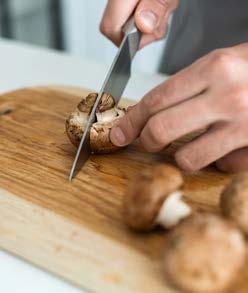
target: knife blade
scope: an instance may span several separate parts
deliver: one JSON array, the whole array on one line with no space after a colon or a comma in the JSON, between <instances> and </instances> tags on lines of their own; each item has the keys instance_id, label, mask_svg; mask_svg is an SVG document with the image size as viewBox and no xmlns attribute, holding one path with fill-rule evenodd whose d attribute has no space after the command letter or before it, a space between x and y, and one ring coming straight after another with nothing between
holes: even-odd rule
<instances>
[{"instance_id":1,"label":"knife blade","mask_svg":"<svg viewBox=\"0 0 248 293\"><path fill-rule=\"evenodd\" d=\"M89 136L89 131L92 125L96 120L96 111L99 104L104 93L107 93L112 95L117 105L131 76L131 69L132 61L135 55L138 50L141 37L141 33L140 32L135 25L133 16L127 22L123 28L124 36L121 44L110 68L100 91L96 99L95 103L93 107L86 126L82 137L70 172L69 179L71 181L88 159L91 153L90 149Z\"/></svg>"}]
</instances>

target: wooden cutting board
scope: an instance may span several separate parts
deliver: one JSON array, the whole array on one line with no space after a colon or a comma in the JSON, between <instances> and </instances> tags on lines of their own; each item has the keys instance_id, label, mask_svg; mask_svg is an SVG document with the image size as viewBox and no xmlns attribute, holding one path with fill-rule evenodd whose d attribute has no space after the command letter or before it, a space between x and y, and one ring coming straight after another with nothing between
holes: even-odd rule
<instances>
[{"instance_id":1,"label":"wooden cutting board","mask_svg":"<svg viewBox=\"0 0 248 293\"><path fill-rule=\"evenodd\" d=\"M66 279L83 288L96 292L173 292L164 279L161 268L161 255L166 233L161 230L146 234L136 234L127 229L122 220L121 211L121 202L129 180L145 166L155 161L174 162L171 155L178 145L172 146L170 150L159 154L147 154L136 144L115 154L102 156L92 156L85 167L72 183L68 182L68 174L75 155L75 149L68 141L64 128L65 119L69 112L73 110L82 95L86 95L87 91L69 88L44 87L19 90L0 97L0 246L5 249L41 267ZM212 167L196 174L185 174L186 185L184 189L189 202L200 209L218 212L217 206L220 192L230 178L226 175L219 173ZM248 266L235 285L235 292L248 292Z\"/></svg>"}]
</instances>

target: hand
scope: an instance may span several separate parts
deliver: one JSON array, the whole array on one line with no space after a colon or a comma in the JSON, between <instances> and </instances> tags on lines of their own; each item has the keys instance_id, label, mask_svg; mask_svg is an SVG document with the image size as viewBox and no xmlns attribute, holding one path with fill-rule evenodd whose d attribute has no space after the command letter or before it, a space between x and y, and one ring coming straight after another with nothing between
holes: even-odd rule
<instances>
[{"instance_id":1,"label":"hand","mask_svg":"<svg viewBox=\"0 0 248 293\"><path fill-rule=\"evenodd\" d=\"M123 26L131 15L135 12L134 16L136 25L143 34L140 45L140 49L141 48L150 43L157 40L161 39L165 36L167 29L167 24L169 16L178 5L178 0L109 0L106 8L100 25L100 29L102 33L118 46L119 46L123 36L122 29Z\"/></svg>"},{"instance_id":2,"label":"hand","mask_svg":"<svg viewBox=\"0 0 248 293\"><path fill-rule=\"evenodd\" d=\"M135 106L122 119L117 127L113 128L111 132L111 141L117 145L126 145L131 143L138 137L146 150L152 152L160 151L173 141L189 133L204 128L208 129L202 135L179 149L176 153L176 161L182 169L193 171L198 170L216 161L219 168L226 171L241 171L248 170L248 44L243 44L235 47L217 50L207 55L181 71L151 91Z\"/></svg>"}]
</instances>

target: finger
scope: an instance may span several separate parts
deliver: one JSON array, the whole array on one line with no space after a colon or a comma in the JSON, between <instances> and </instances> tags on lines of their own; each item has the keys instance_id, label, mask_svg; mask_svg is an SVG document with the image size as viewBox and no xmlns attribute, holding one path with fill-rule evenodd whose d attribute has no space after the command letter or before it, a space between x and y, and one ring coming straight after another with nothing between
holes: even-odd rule
<instances>
[{"instance_id":1,"label":"finger","mask_svg":"<svg viewBox=\"0 0 248 293\"><path fill-rule=\"evenodd\" d=\"M136 18L136 24L143 33L140 43L140 48L142 48L147 45L153 42L161 39L164 38L168 30L168 20L173 11L177 7L178 3L177 1L173 0L157 0L151 1L147 0L143 0L138 6L136 10L135 16ZM154 14L158 13L158 19L156 28L152 29L147 28L147 26L143 19L142 15L146 13L145 12L150 9ZM159 5L164 7L162 9L158 9ZM156 5L155 9L152 8ZM157 11L158 10L158 12L154 12ZM149 9L146 8L148 7Z\"/></svg>"},{"instance_id":2,"label":"finger","mask_svg":"<svg viewBox=\"0 0 248 293\"><path fill-rule=\"evenodd\" d=\"M169 2L171 1L165 0L142 0L138 5L135 12L135 22L137 26L140 31L146 34L150 34L154 33L157 28L162 24L169 8Z\"/></svg>"},{"instance_id":3,"label":"finger","mask_svg":"<svg viewBox=\"0 0 248 293\"><path fill-rule=\"evenodd\" d=\"M178 164L182 169L189 171L196 171L201 169L205 167L231 152L235 149L243 146L239 146L239 139L233 139L233 133L238 132L235 128L227 123L222 123L213 127L208 131L193 141L187 144L177 151L175 157Z\"/></svg>"},{"instance_id":4,"label":"finger","mask_svg":"<svg viewBox=\"0 0 248 293\"><path fill-rule=\"evenodd\" d=\"M234 151L220 159L216 162L216 167L222 171L231 173L238 172L247 172L248 170L248 147L244 147L246 148L239 149Z\"/></svg>"},{"instance_id":5,"label":"finger","mask_svg":"<svg viewBox=\"0 0 248 293\"><path fill-rule=\"evenodd\" d=\"M104 13L100 26L100 31L113 42L118 46L121 42L123 36L122 29L123 26L131 15L135 9L139 1L140 0L124 0L126 1L118 0L109 0Z\"/></svg>"},{"instance_id":6,"label":"finger","mask_svg":"<svg viewBox=\"0 0 248 293\"><path fill-rule=\"evenodd\" d=\"M140 41L139 49L141 49L148 45L149 44L153 43L154 41L158 40L156 36L153 34L145 34L147 35L143 35Z\"/></svg>"},{"instance_id":7,"label":"finger","mask_svg":"<svg viewBox=\"0 0 248 293\"><path fill-rule=\"evenodd\" d=\"M141 39L139 49L140 47L140 49L153 42L156 41L163 39L165 37L168 30L168 17L165 17L163 23L156 29L154 33L150 34L143 34Z\"/></svg>"},{"instance_id":8,"label":"finger","mask_svg":"<svg viewBox=\"0 0 248 293\"><path fill-rule=\"evenodd\" d=\"M141 133L140 138L141 143L146 150L150 152L156 152L161 150L169 144L179 138L187 134L192 132L203 128L215 123L218 118L218 114L216 113L214 108L210 109L211 102L211 98L206 95L202 95L170 108L160 112L157 114L151 117Z\"/></svg>"},{"instance_id":9,"label":"finger","mask_svg":"<svg viewBox=\"0 0 248 293\"><path fill-rule=\"evenodd\" d=\"M208 86L208 81L206 77L202 75L202 70L204 70L202 67L202 60L199 60L190 66L180 71L145 95L143 99L143 104L149 108L149 113L152 115L157 112L175 105L202 93L207 90Z\"/></svg>"},{"instance_id":10,"label":"finger","mask_svg":"<svg viewBox=\"0 0 248 293\"><path fill-rule=\"evenodd\" d=\"M142 123L142 119L137 118L142 117L144 110L144 109L137 104L130 109L128 109L128 111L125 116L121 118L116 127L113 127L110 133L110 139L112 143L118 146L124 146L129 144L138 137L139 133L139 129L142 129L142 125L138 123Z\"/></svg>"},{"instance_id":11,"label":"finger","mask_svg":"<svg viewBox=\"0 0 248 293\"><path fill-rule=\"evenodd\" d=\"M132 143L140 134L146 123L150 117L163 110L173 106L183 101L191 98L202 92L206 89L208 84L206 79L202 78L201 73L201 65L199 61L183 70L155 88L147 94L144 97L136 106L121 119L116 128L112 129L110 137L112 141L115 145L122 146Z\"/></svg>"}]
</instances>

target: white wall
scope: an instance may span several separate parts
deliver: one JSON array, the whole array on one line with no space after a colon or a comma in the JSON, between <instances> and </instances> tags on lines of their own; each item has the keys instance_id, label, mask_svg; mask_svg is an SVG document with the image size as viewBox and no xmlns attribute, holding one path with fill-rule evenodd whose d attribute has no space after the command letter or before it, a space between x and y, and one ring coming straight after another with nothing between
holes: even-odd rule
<instances>
[{"instance_id":1,"label":"white wall","mask_svg":"<svg viewBox=\"0 0 248 293\"><path fill-rule=\"evenodd\" d=\"M102 36L99 31L99 25L103 11L107 1L105 0L62 0L63 8L64 30L65 34L66 48L68 51L83 58L93 59L100 62L108 63L110 64L116 51L116 49L113 44ZM162 51L164 47L164 41L160 41L147 47L140 52L135 59L134 66L134 70L150 73L156 72L157 70Z\"/></svg>"}]
</instances>

